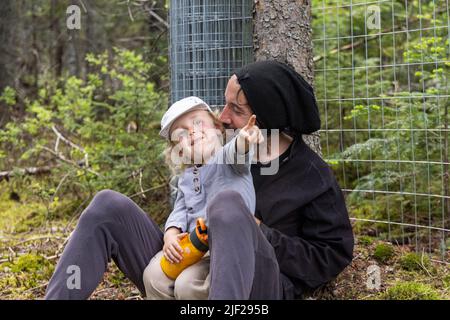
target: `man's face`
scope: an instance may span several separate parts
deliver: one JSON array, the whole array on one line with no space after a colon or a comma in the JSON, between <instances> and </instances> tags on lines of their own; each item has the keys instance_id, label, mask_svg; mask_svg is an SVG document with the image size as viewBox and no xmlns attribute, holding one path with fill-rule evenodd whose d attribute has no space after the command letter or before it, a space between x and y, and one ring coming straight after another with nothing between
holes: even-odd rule
<instances>
[{"instance_id":1,"label":"man's face","mask_svg":"<svg viewBox=\"0 0 450 320\"><path fill-rule=\"evenodd\" d=\"M229 80L225 92L225 106L218 119L223 123L226 128L236 129L244 127L247 123L250 117L253 113L249 107L247 99L238 82L236 75L233 75Z\"/></svg>"}]
</instances>

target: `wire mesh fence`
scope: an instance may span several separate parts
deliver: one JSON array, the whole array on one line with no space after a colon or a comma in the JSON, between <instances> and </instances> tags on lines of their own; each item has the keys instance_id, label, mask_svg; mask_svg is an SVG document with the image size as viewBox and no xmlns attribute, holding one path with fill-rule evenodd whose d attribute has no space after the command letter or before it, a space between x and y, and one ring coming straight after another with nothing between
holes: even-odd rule
<instances>
[{"instance_id":1,"label":"wire mesh fence","mask_svg":"<svg viewBox=\"0 0 450 320\"><path fill-rule=\"evenodd\" d=\"M171 70L171 98L172 102L190 95L197 95L213 106L224 106L224 91L229 77L235 69L253 61L252 38L252 0L173 0L170 3L170 48Z\"/></svg>"},{"instance_id":2,"label":"wire mesh fence","mask_svg":"<svg viewBox=\"0 0 450 320\"><path fill-rule=\"evenodd\" d=\"M449 56L450 51L449 36L450 25L448 0L386 0L374 1L342 0L314 0L312 9L315 58L315 86L322 119L321 142L323 154L337 175L346 197L351 219L355 221L355 233L372 235L403 244L412 245L419 251L426 251L447 261L450 246L449 137L449 86L448 79L450 67Z\"/></svg>"},{"instance_id":3,"label":"wire mesh fence","mask_svg":"<svg viewBox=\"0 0 450 320\"><path fill-rule=\"evenodd\" d=\"M368 234L405 245L413 245L418 252L424 250L447 261L450 246L449 127L449 95L450 41L449 0L314 0L312 4L312 17L315 70L315 89L322 119L321 140L323 155L332 167L346 196L347 205L357 234ZM234 0L171 0L170 13L171 101L191 95L199 96L212 105L222 106L224 88L229 77L235 69L252 61L252 1Z\"/></svg>"}]
</instances>

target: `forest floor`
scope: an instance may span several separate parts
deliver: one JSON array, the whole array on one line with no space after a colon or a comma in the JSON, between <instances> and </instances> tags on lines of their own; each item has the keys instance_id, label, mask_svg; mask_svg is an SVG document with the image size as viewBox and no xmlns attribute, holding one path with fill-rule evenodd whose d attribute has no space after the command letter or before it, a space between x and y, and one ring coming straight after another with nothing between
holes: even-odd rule
<instances>
[{"instance_id":1,"label":"forest floor","mask_svg":"<svg viewBox=\"0 0 450 320\"><path fill-rule=\"evenodd\" d=\"M0 193L0 299L42 299L49 280L66 241L75 226L83 204L60 203L58 208L66 208L66 213L57 208L50 209L38 203L11 200L8 195ZM356 243L353 262L332 283L308 296L307 299L450 299L450 265L439 261L439 256L434 259L427 256L414 253L410 247L397 245L366 236L356 237ZM91 299L141 300L143 298L137 289L112 262L101 283L92 295ZM368 279L377 278L376 274L368 274L369 267L373 268L379 266L379 282L368 283ZM63 212L55 215L50 212Z\"/></svg>"}]
</instances>

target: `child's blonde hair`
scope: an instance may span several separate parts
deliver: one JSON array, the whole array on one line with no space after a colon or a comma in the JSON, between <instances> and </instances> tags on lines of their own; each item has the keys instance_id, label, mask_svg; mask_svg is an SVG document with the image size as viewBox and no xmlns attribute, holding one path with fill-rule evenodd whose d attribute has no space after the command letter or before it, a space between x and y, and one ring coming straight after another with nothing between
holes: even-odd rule
<instances>
[{"instance_id":1,"label":"child's blonde hair","mask_svg":"<svg viewBox=\"0 0 450 320\"><path fill-rule=\"evenodd\" d=\"M175 163L172 161L171 154L173 149L177 144L177 142L171 141L169 136L169 140L167 142L167 146L164 151L165 162L171 170L173 175L177 175L183 172L185 169L193 166L193 164L185 164L183 160L181 164ZM220 111L214 109L213 113L209 112L208 113L213 120L214 125L220 132L223 136L225 129L222 123L219 118Z\"/></svg>"}]
</instances>

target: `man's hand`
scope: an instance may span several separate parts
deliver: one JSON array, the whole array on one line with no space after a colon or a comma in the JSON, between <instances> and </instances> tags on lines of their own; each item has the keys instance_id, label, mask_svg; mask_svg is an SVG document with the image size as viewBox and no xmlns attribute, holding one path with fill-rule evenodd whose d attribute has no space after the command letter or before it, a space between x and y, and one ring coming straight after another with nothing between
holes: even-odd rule
<instances>
[{"instance_id":1,"label":"man's hand","mask_svg":"<svg viewBox=\"0 0 450 320\"><path fill-rule=\"evenodd\" d=\"M259 226L261 222L261 220L257 219L259 218L254 217L255 221L257 224Z\"/></svg>"},{"instance_id":2,"label":"man's hand","mask_svg":"<svg viewBox=\"0 0 450 320\"><path fill-rule=\"evenodd\" d=\"M188 235L187 233L182 233L176 228L169 228L164 235L164 240L163 253L165 258L171 263L179 263L183 259L182 255L183 251L179 243L182 238Z\"/></svg>"},{"instance_id":3,"label":"man's hand","mask_svg":"<svg viewBox=\"0 0 450 320\"><path fill-rule=\"evenodd\" d=\"M251 144L261 143L265 140L259 128L255 125L256 119L256 115L252 115L249 119L247 124L240 130L236 141L237 145L236 147L239 154L244 154L248 152L249 146Z\"/></svg>"}]
</instances>

